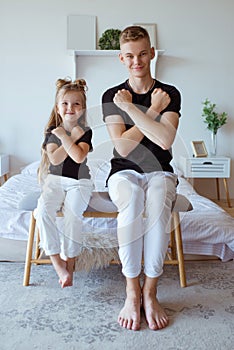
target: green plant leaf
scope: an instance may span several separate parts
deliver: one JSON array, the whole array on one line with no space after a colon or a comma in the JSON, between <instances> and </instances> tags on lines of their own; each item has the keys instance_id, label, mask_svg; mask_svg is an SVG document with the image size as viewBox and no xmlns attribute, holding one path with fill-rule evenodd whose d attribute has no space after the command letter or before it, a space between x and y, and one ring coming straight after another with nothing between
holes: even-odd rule
<instances>
[{"instance_id":1,"label":"green plant leaf","mask_svg":"<svg viewBox=\"0 0 234 350\"><path fill-rule=\"evenodd\" d=\"M98 43L101 50L119 50L120 48L119 38L121 31L118 29L107 29L102 35L99 40L99 43Z\"/></svg>"},{"instance_id":2,"label":"green plant leaf","mask_svg":"<svg viewBox=\"0 0 234 350\"><path fill-rule=\"evenodd\" d=\"M220 114L215 111L216 105L217 104L212 104L209 99L206 98L204 102L202 102L203 106L202 115L203 118L204 116L204 121L207 125L207 128L216 134L218 130L222 125L226 124L227 120L227 114L226 112L220 113Z\"/></svg>"}]
</instances>

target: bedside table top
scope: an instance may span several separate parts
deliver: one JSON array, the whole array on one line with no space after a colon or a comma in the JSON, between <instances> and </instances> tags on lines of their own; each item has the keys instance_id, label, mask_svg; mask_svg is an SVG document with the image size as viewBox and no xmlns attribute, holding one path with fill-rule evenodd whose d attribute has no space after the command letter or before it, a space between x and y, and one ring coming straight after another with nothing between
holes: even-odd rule
<instances>
[{"instance_id":1,"label":"bedside table top","mask_svg":"<svg viewBox=\"0 0 234 350\"><path fill-rule=\"evenodd\" d=\"M202 161L207 160L218 160L229 159L230 161L230 157L224 156L214 156L200 157L196 157L190 156L192 157L181 156L181 158L192 160L204 160Z\"/></svg>"},{"instance_id":2,"label":"bedside table top","mask_svg":"<svg viewBox=\"0 0 234 350\"><path fill-rule=\"evenodd\" d=\"M182 156L180 158L180 163L181 169L185 177L196 178L230 178L230 158L221 156L211 157L193 157L189 158Z\"/></svg>"}]
</instances>

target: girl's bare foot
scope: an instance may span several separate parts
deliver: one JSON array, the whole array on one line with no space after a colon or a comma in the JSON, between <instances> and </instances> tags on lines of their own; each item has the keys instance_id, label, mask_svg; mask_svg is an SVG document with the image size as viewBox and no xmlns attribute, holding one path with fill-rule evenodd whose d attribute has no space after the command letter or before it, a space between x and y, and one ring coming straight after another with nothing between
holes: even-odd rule
<instances>
[{"instance_id":1,"label":"girl's bare foot","mask_svg":"<svg viewBox=\"0 0 234 350\"><path fill-rule=\"evenodd\" d=\"M131 282L128 281L126 291L127 295L124 306L120 312L118 318L118 323L123 327L130 330L134 330L135 331L140 329L140 319L141 297L141 290L139 284L138 279L137 277L137 281L132 281L136 279L128 279L126 280L131 280Z\"/></svg>"},{"instance_id":2,"label":"girl's bare foot","mask_svg":"<svg viewBox=\"0 0 234 350\"><path fill-rule=\"evenodd\" d=\"M168 325L169 321L168 316L167 316L165 311L164 310L160 305L156 297L156 293L148 293L143 291L142 300L142 304L144 309L146 320L150 329L152 330L156 330L164 328Z\"/></svg>"},{"instance_id":3,"label":"girl's bare foot","mask_svg":"<svg viewBox=\"0 0 234 350\"><path fill-rule=\"evenodd\" d=\"M72 282L73 280L73 274L75 267L75 258L67 258L66 265L67 270L71 277Z\"/></svg>"},{"instance_id":4,"label":"girl's bare foot","mask_svg":"<svg viewBox=\"0 0 234 350\"><path fill-rule=\"evenodd\" d=\"M59 254L54 255L50 256L52 263L59 278L59 282L62 288L70 286L72 286L73 278L73 276L71 275L67 269L67 262L62 259L61 258Z\"/></svg>"}]
</instances>

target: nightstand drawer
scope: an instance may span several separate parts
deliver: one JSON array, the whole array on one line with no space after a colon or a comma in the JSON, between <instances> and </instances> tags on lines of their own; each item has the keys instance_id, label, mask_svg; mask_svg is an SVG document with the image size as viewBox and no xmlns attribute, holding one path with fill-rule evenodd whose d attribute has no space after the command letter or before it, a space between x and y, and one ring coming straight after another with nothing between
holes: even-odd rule
<instances>
[{"instance_id":1,"label":"nightstand drawer","mask_svg":"<svg viewBox=\"0 0 234 350\"><path fill-rule=\"evenodd\" d=\"M230 158L224 157L217 157L195 158L189 158L181 157L181 166L183 173L185 177L198 178L230 178Z\"/></svg>"}]
</instances>

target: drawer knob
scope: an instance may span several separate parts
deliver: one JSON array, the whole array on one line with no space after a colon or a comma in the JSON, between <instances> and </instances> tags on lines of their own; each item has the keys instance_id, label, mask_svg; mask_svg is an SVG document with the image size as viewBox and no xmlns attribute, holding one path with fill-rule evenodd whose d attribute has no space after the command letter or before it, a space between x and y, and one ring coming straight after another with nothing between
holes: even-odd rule
<instances>
[{"instance_id":1,"label":"drawer knob","mask_svg":"<svg viewBox=\"0 0 234 350\"><path fill-rule=\"evenodd\" d=\"M203 165L212 165L213 163L208 161L207 162L203 162Z\"/></svg>"}]
</instances>

